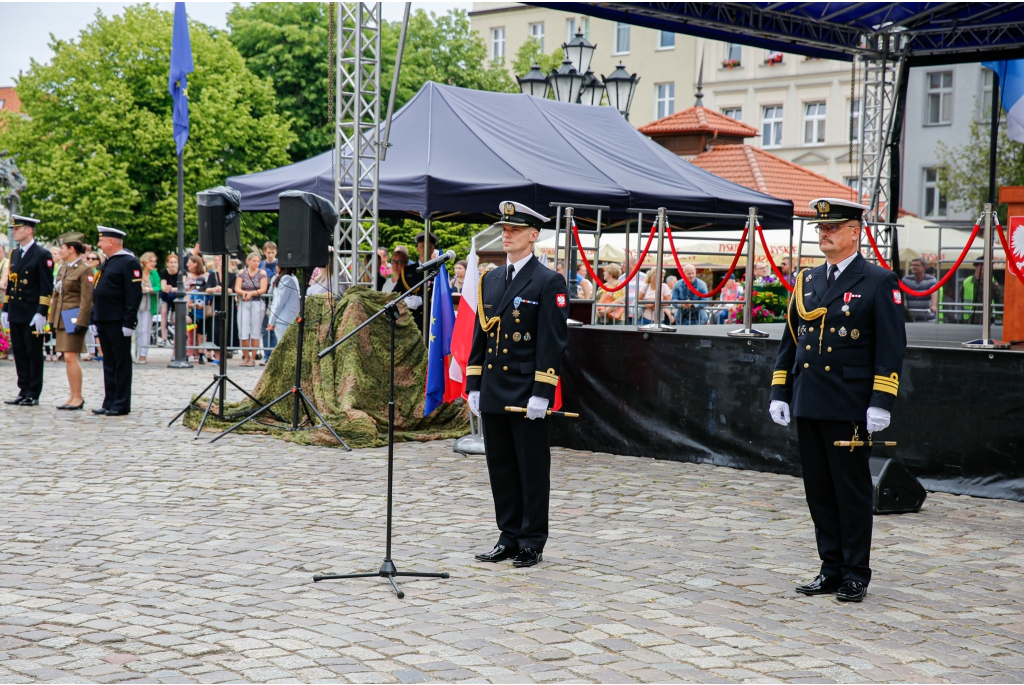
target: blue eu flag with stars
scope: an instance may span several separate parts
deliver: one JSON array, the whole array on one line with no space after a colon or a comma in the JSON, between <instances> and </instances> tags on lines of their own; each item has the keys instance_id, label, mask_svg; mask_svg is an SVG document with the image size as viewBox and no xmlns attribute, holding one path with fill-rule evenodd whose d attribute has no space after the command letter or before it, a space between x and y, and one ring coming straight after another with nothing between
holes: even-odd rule
<instances>
[{"instance_id":1,"label":"blue eu flag with stars","mask_svg":"<svg viewBox=\"0 0 1024 685\"><path fill-rule=\"evenodd\" d=\"M175 2L175 9L170 60L169 85L169 92L173 99L173 114L172 118L177 155L181 155L189 136L189 114L187 88L187 75L194 70L187 15L184 2Z\"/></svg>"},{"instance_id":2,"label":"blue eu flag with stars","mask_svg":"<svg viewBox=\"0 0 1024 685\"><path fill-rule=\"evenodd\" d=\"M455 315L449 285L447 269L443 264L434 281L429 334L429 341L424 416L428 416L434 409L443 404L447 380L447 370L446 359L450 354L451 342L455 320Z\"/></svg>"}]
</instances>

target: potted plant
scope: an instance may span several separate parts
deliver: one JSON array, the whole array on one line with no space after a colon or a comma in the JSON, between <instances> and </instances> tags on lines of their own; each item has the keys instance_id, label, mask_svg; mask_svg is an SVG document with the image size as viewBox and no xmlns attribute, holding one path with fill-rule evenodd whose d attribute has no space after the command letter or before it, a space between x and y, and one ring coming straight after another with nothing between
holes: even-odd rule
<instances>
[{"instance_id":1,"label":"potted plant","mask_svg":"<svg viewBox=\"0 0 1024 685\"><path fill-rule=\"evenodd\" d=\"M734 69L740 67L741 63L739 59L723 59L722 62L722 67L726 69Z\"/></svg>"}]
</instances>

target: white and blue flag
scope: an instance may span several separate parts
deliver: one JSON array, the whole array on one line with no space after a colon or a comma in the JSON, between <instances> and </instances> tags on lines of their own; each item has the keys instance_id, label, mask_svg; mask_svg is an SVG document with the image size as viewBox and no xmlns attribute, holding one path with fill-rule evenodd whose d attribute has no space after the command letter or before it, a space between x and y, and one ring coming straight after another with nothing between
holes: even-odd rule
<instances>
[{"instance_id":1,"label":"white and blue flag","mask_svg":"<svg viewBox=\"0 0 1024 685\"><path fill-rule=\"evenodd\" d=\"M992 70L998 75L998 81L1001 92L1001 104L1007 112L1007 134L1010 139L1024 144L1024 60L1011 60L1006 61L983 62L982 66Z\"/></svg>"}]
</instances>

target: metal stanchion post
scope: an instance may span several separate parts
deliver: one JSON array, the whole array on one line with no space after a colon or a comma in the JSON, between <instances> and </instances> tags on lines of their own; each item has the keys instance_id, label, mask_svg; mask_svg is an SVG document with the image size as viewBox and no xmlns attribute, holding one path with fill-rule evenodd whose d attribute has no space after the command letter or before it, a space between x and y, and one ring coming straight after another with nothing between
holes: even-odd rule
<instances>
[{"instance_id":1,"label":"metal stanchion post","mask_svg":"<svg viewBox=\"0 0 1024 685\"><path fill-rule=\"evenodd\" d=\"M767 333L752 328L752 303L753 297L755 248L757 239L757 207L749 207L747 223L748 234L747 241L746 273L743 318L743 328L729 332L728 335L734 337L757 338L768 337Z\"/></svg>"},{"instance_id":2,"label":"metal stanchion post","mask_svg":"<svg viewBox=\"0 0 1024 685\"><path fill-rule=\"evenodd\" d=\"M961 347L977 349L1008 349L1011 345L1004 341L991 339L992 297L991 286L992 282L993 210L991 203L984 203L984 237L983 276L984 280L982 290L983 301L982 306L982 338L963 343Z\"/></svg>"},{"instance_id":3,"label":"metal stanchion post","mask_svg":"<svg viewBox=\"0 0 1024 685\"><path fill-rule=\"evenodd\" d=\"M578 289L576 281L575 264L575 252L577 246L572 228L574 207L565 207L565 226L566 242L565 257L563 264L570 304L574 298L578 297ZM574 319L570 316L567 320L567 326L583 326L584 322Z\"/></svg>"},{"instance_id":4,"label":"metal stanchion post","mask_svg":"<svg viewBox=\"0 0 1024 685\"><path fill-rule=\"evenodd\" d=\"M667 221L666 208L661 206L658 210L658 251L655 277L654 282L655 286L654 303L654 318L653 323L638 327L638 330L645 332L672 332L677 328L662 323L662 301L661 297L663 274L665 229Z\"/></svg>"}]
</instances>

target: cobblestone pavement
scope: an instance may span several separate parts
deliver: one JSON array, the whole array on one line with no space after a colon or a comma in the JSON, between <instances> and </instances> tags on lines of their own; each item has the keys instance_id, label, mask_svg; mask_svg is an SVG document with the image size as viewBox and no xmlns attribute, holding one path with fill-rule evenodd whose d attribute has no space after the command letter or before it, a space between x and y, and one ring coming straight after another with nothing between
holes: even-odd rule
<instances>
[{"instance_id":1,"label":"cobblestone pavement","mask_svg":"<svg viewBox=\"0 0 1024 685\"><path fill-rule=\"evenodd\" d=\"M812 532L799 479L683 463L557 450L553 460L552 533L542 566L520 570L471 560L497 539L483 460L455 455L450 441L397 447L395 560L401 570L449 570L452 579L406 582L407 598L398 601L383 578L311 583L313 572L377 570L383 557L386 451L304 448L261 436L232 436L212 445L166 423L191 392L208 382L211 366L171 372L155 353L147 367L136 367L135 410L128 418L106 418L52 409L66 399L62 365L48 363L42 407L0 409L0 682L399 682L866 681L1021 681L1024 677L1023 552L1017 541L1024 513L1020 503L931 494L921 514L876 518L873 584L863 605L841 605L831 597L801 598L792 588L817 572ZM97 406L101 376L98 364L86 364L87 408ZM1 362L0 397L15 395L13 364ZM255 383L259 368L232 371L245 386Z\"/></svg>"}]
</instances>

